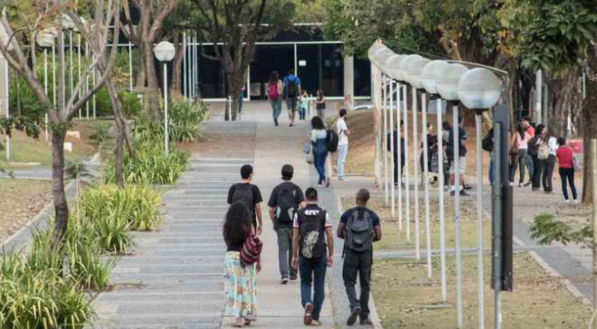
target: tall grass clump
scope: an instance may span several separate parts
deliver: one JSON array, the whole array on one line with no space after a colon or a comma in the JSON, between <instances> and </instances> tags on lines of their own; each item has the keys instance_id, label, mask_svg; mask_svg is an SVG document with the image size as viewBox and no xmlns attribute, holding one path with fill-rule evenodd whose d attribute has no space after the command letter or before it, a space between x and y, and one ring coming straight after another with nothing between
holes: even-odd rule
<instances>
[{"instance_id":1,"label":"tall grass clump","mask_svg":"<svg viewBox=\"0 0 597 329\"><path fill-rule=\"evenodd\" d=\"M182 142L196 142L201 136L201 128L200 124L204 121L207 113L205 105L201 102L195 104L184 101L175 101L170 104L169 111L169 137L171 141Z\"/></svg>"}]
</instances>

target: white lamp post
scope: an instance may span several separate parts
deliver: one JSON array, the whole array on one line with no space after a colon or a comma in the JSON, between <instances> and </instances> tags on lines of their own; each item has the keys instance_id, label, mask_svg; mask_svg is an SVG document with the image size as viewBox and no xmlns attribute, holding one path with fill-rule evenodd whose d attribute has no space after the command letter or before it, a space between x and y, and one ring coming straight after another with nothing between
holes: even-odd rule
<instances>
[{"instance_id":1,"label":"white lamp post","mask_svg":"<svg viewBox=\"0 0 597 329\"><path fill-rule=\"evenodd\" d=\"M454 151L452 165L454 169L453 172L455 185L454 192L454 211L455 237L457 286L457 324L459 329L463 328L462 299L462 259L460 241L460 172L459 165L460 157L459 146L458 105L453 105L453 153ZM469 69L462 64L451 64L444 72L440 80L436 81L436 87L440 95L447 101L459 101L458 88L458 83L462 75Z\"/></svg>"},{"instance_id":2,"label":"white lamp post","mask_svg":"<svg viewBox=\"0 0 597 329\"><path fill-rule=\"evenodd\" d=\"M10 89L10 85L9 68L8 61L9 60L5 59L5 93L6 93L4 101L5 103L6 119L10 119L10 102L9 104L10 96L9 97ZM2 24L0 24L0 41L4 46L5 44L8 51L12 51L14 47L12 41L9 44L10 37L8 33ZM6 157L7 161L10 161L10 137L7 133L6 138ZM7 15L4 12L3 15Z\"/></svg>"},{"instance_id":3,"label":"white lamp post","mask_svg":"<svg viewBox=\"0 0 597 329\"><path fill-rule=\"evenodd\" d=\"M463 74L458 85L458 92L461 103L469 109L475 110L476 126L477 186L477 228L478 248L477 252L478 268L478 313L479 329L484 327L484 317L483 264L483 204L483 161L481 139L482 141L482 112L495 106L501 94L502 88L502 83L492 72L484 68L475 68ZM498 295L500 290L495 290Z\"/></svg>"},{"instance_id":4,"label":"white lamp post","mask_svg":"<svg viewBox=\"0 0 597 329\"><path fill-rule=\"evenodd\" d=\"M47 97L48 94L48 48L53 48L55 44L55 40L56 36L52 30L44 30L37 34L36 42L40 47L44 48L44 90ZM48 115L46 110L45 117L45 139L47 143L49 140L48 123Z\"/></svg>"},{"instance_id":5,"label":"white lamp post","mask_svg":"<svg viewBox=\"0 0 597 329\"><path fill-rule=\"evenodd\" d=\"M439 187L438 192L439 196L438 200L439 212L440 234L440 271L441 293L443 303L447 302L446 264L445 235L444 197L444 191L443 144L443 127L441 99L439 97L437 109L437 121L438 177L439 175L438 184ZM438 94L436 83L443 75L445 70L449 65L447 62L438 60L439 61L432 61L424 67L421 80L424 88L430 95Z\"/></svg>"},{"instance_id":6,"label":"white lamp post","mask_svg":"<svg viewBox=\"0 0 597 329\"><path fill-rule=\"evenodd\" d=\"M169 134L168 125L169 121L168 114L168 70L167 66L169 62L173 60L176 52L175 48L173 44L165 41L158 43L154 49L155 56L159 61L163 63L164 73L163 77L164 95L164 120L165 142L165 151L167 156L169 153Z\"/></svg>"},{"instance_id":7,"label":"white lamp post","mask_svg":"<svg viewBox=\"0 0 597 329\"><path fill-rule=\"evenodd\" d=\"M387 142L386 138L388 131L387 122L388 124L388 80L387 73L388 71L384 64L389 60L389 58L395 55L393 51L387 48L378 53L375 57L378 66L381 70L383 74L382 77L383 103L382 108L383 114L382 118L383 128L382 142L381 145L383 149L382 152L383 156L384 176L385 204L388 204L389 200L389 172L388 161Z\"/></svg>"}]
</instances>

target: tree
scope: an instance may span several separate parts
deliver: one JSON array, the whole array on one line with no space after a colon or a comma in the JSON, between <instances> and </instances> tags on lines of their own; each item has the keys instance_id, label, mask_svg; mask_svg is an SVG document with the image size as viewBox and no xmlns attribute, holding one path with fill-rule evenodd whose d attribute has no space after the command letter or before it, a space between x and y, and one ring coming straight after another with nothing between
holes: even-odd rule
<instances>
[{"instance_id":1,"label":"tree","mask_svg":"<svg viewBox=\"0 0 597 329\"><path fill-rule=\"evenodd\" d=\"M64 169L65 165L64 148L65 135L73 117L96 92L103 86L111 71L117 51L118 38L113 38L110 46L110 22L114 21L117 28L120 9L120 0L111 0L107 3L102 0L89 1L90 16L89 23L84 26L74 11L74 3L70 1L58 0L39 1L36 6L25 8L20 7L23 3L16 2L11 6L12 10L19 12L28 12L35 11L35 19L33 25L19 29L4 15L0 21L10 37L10 42L0 42L0 51L12 69L24 79L39 100L47 109L49 116L52 133L52 188L55 212L54 247L62 241L68 225L69 210L64 187ZM36 61L31 59L36 57L34 44L35 36L42 28L49 26L55 26L57 30L58 67L60 71L64 69L66 60L64 38L64 24L67 16L74 20L89 45L91 61L83 71L83 78L79 82L73 94L66 98L67 83L61 74L58 83L58 99L66 101L58 101L55 107L44 91L43 81L38 80ZM83 91L82 84L104 59L108 56L106 72L99 77L96 84L87 91ZM29 45L31 58L27 58L25 51ZM12 44L12 50L7 46Z\"/></svg>"},{"instance_id":2,"label":"tree","mask_svg":"<svg viewBox=\"0 0 597 329\"><path fill-rule=\"evenodd\" d=\"M137 78L137 90L143 92L144 96L144 105L146 113L150 114L155 120L161 120L161 114L159 104L159 87L156 72L153 49L157 39L162 35L163 23L170 13L175 10L180 0L123 0L125 21L125 26L123 30L128 39L140 50L142 59L141 64L142 69ZM138 11L140 17L139 24L135 27L131 14L131 6Z\"/></svg>"},{"instance_id":3,"label":"tree","mask_svg":"<svg viewBox=\"0 0 597 329\"><path fill-rule=\"evenodd\" d=\"M226 120L237 120L239 95L245 83L247 71L254 58L255 44L259 39L267 37L289 23L295 7L293 2L284 0L274 2L266 0L235 0L229 1L207 0L188 0L193 4L196 12L189 24L196 28L202 41L214 43L215 55L208 55L201 46L201 57L220 62L224 70L229 94L232 98L232 105L231 118L226 112Z\"/></svg>"}]
</instances>

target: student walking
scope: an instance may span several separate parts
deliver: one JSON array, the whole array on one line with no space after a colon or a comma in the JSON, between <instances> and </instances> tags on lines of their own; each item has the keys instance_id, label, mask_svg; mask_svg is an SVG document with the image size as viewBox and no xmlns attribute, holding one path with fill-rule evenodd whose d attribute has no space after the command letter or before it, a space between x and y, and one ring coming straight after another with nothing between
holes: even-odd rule
<instances>
[{"instance_id":1,"label":"student walking","mask_svg":"<svg viewBox=\"0 0 597 329\"><path fill-rule=\"evenodd\" d=\"M243 165L240 170L241 176L241 182L233 185L230 187L228 195L227 202L231 205L236 202L240 202L244 203L250 212L255 230L259 236L261 235L263 226L260 204L263 200L260 190L256 185L251 184L253 177L253 167L250 165Z\"/></svg>"},{"instance_id":2,"label":"student walking","mask_svg":"<svg viewBox=\"0 0 597 329\"><path fill-rule=\"evenodd\" d=\"M326 102L325 96L323 91L324 90L320 89L317 91L316 108L317 112L317 116L323 119L325 118Z\"/></svg>"},{"instance_id":3,"label":"student walking","mask_svg":"<svg viewBox=\"0 0 597 329\"><path fill-rule=\"evenodd\" d=\"M268 84L267 93L267 97L270 104L272 108L272 113L275 126L279 126L279 117L281 113L282 95L284 88L284 84L280 81L278 73L275 71L273 71L270 76Z\"/></svg>"},{"instance_id":4,"label":"student walking","mask_svg":"<svg viewBox=\"0 0 597 329\"><path fill-rule=\"evenodd\" d=\"M313 148L314 164L315 168L319 174L318 185L320 188L324 183L326 187L329 187L330 183L329 177L326 177L326 159L328 154L327 141L327 131L323 122L323 120L317 116L312 118L311 125L312 125L312 129L310 133L310 140Z\"/></svg>"},{"instance_id":5,"label":"student walking","mask_svg":"<svg viewBox=\"0 0 597 329\"><path fill-rule=\"evenodd\" d=\"M531 136L527 131L523 123L519 123L517 131L515 136L516 150L516 156L514 160L514 170L511 171L511 181L514 181L514 177L516 169L518 165L520 174L518 187L531 185L532 176L529 167L529 180L526 184L524 181L525 177L525 169L532 161L528 152L528 144L531 138Z\"/></svg>"},{"instance_id":6,"label":"student walking","mask_svg":"<svg viewBox=\"0 0 597 329\"><path fill-rule=\"evenodd\" d=\"M399 137L398 131L398 127L395 125L393 132L387 134L386 141L387 151L391 153L391 134L393 134L394 145L393 156L393 181L395 186L399 185L398 184L398 180L399 176L398 171L398 166L400 166L400 171L404 176L404 166L406 161L405 150L405 143L402 131L403 124L403 120L400 121L401 132ZM401 150L400 157L400 161L398 161L398 149L397 144L400 139L401 146L400 149Z\"/></svg>"},{"instance_id":7,"label":"student walking","mask_svg":"<svg viewBox=\"0 0 597 329\"><path fill-rule=\"evenodd\" d=\"M339 117L336 123L336 130L339 137L338 148L337 166L338 180L344 180L344 168L347 156L349 142L348 137L351 133L348 127L345 120L347 115L347 110L342 108L339 112Z\"/></svg>"},{"instance_id":8,"label":"student walking","mask_svg":"<svg viewBox=\"0 0 597 329\"><path fill-rule=\"evenodd\" d=\"M297 109L299 96L301 95L301 81L295 74L295 70L291 69L288 76L285 77L283 82L284 84L284 92L286 99L286 103L290 122L289 126L294 126L295 117Z\"/></svg>"},{"instance_id":9,"label":"student walking","mask_svg":"<svg viewBox=\"0 0 597 329\"><path fill-rule=\"evenodd\" d=\"M545 163L545 167L543 171L542 178L542 185L545 193L553 193L553 187L552 182L553 174L556 162L556 154L558 147L557 138L546 132L546 137L543 146L540 147L539 152L540 157L544 152L545 143L546 141L548 154Z\"/></svg>"},{"instance_id":10,"label":"student walking","mask_svg":"<svg viewBox=\"0 0 597 329\"><path fill-rule=\"evenodd\" d=\"M295 217L293 225L293 253L292 264L294 268L299 270L301 281L301 302L304 309L304 317L303 321L305 325L321 326L319 318L325 296L325 285L326 267L331 267L333 263L334 246L333 241L332 222L327 211L318 206L318 194L316 189L309 187L306 191L307 206L299 210Z\"/></svg>"},{"instance_id":11,"label":"student walking","mask_svg":"<svg viewBox=\"0 0 597 329\"><path fill-rule=\"evenodd\" d=\"M577 191L575 185L575 178L574 157L572 149L566 142L565 138L561 137L557 139L558 149L556 155L558 162L563 194L566 203L569 203L569 196L567 187L569 184L572 194L574 204L578 203L577 196Z\"/></svg>"},{"instance_id":12,"label":"student walking","mask_svg":"<svg viewBox=\"0 0 597 329\"><path fill-rule=\"evenodd\" d=\"M446 144L448 156L451 162L450 167L450 183L451 195L454 196L458 192L459 192L461 196L469 196L469 194L465 192L464 182L463 180L466 169L466 158L467 150L463 143L467 139L466 132L463 127L464 125L464 118L459 116L458 119L458 136L456 137L452 131L449 131L449 140L447 146ZM455 155L454 146L454 138L458 138L459 156L459 174L457 178L456 176L455 163L454 159ZM459 179L460 183L459 185L462 190L458 191L455 191L455 183L456 179Z\"/></svg>"},{"instance_id":13,"label":"student walking","mask_svg":"<svg viewBox=\"0 0 597 329\"><path fill-rule=\"evenodd\" d=\"M268 202L270 217L273 223L274 229L277 234L279 268L281 276L281 284L286 285L289 281L296 282L297 278L297 271L291 266L292 252L293 226L293 221L298 209L305 207L306 204L302 189L297 185L292 182L294 169L292 165L287 164L282 167L281 173L282 175L282 183L275 187Z\"/></svg>"},{"instance_id":14,"label":"student walking","mask_svg":"<svg viewBox=\"0 0 597 329\"><path fill-rule=\"evenodd\" d=\"M536 191L540 189L541 185L541 180L543 172L545 165L546 159L540 159L538 154L540 146L545 143L545 137L544 135L546 131L544 124L538 124L535 130L535 134L530 140L528 146L528 153L532 160L532 167L533 167L531 180L532 184L532 191Z\"/></svg>"},{"instance_id":15,"label":"student walking","mask_svg":"<svg viewBox=\"0 0 597 329\"><path fill-rule=\"evenodd\" d=\"M309 98L308 94L306 90L303 90L301 96L300 101L299 116L299 120L306 120L306 114L308 107Z\"/></svg>"},{"instance_id":16,"label":"student walking","mask_svg":"<svg viewBox=\"0 0 597 329\"><path fill-rule=\"evenodd\" d=\"M351 326L355 324L357 317L360 317L360 325L371 325L369 305L370 283L372 271L373 259L373 242L381 240L382 234L380 222L378 215L374 212L366 207L370 197L370 192L366 189L362 189L357 192L356 199L356 207L347 210L341 217L337 232L338 237L345 240L344 250L343 278L350 305L351 313L347 321L347 325ZM361 293L358 299L357 298L355 286L358 274Z\"/></svg>"},{"instance_id":17,"label":"student walking","mask_svg":"<svg viewBox=\"0 0 597 329\"><path fill-rule=\"evenodd\" d=\"M260 242L255 236L255 232L252 222L251 214L243 202L235 202L230 207L226 215L225 222L223 228L223 235L227 248L225 259L225 289L227 297L225 312L226 315L233 316L236 320L233 327L242 327L249 324L257 318L257 302L255 278L261 267L259 255L261 246ZM252 240L250 245L255 246L250 258L252 263L246 263L246 253L241 257L241 251L250 239Z\"/></svg>"}]
</instances>

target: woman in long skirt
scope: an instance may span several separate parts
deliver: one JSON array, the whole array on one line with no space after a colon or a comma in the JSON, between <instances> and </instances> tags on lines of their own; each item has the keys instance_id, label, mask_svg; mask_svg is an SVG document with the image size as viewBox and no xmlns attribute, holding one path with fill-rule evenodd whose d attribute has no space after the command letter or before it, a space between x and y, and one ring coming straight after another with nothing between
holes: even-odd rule
<instances>
[{"instance_id":1,"label":"woman in long skirt","mask_svg":"<svg viewBox=\"0 0 597 329\"><path fill-rule=\"evenodd\" d=\"M242 327L249 324L257 318L257 311L256 284L255 279L259 264L253 264L249 266L245 266L241 265L240 254L246 239L250 237L254 232L251 216L246 206L241 202L237 202L231 205L227 213L223 231L224 239L227 246L227 250L225 258L225 287L227 298L225 314L228 316L233 316L236 320L234 327Z\"/></svg>"}]
</instances>

